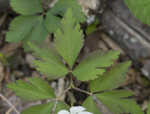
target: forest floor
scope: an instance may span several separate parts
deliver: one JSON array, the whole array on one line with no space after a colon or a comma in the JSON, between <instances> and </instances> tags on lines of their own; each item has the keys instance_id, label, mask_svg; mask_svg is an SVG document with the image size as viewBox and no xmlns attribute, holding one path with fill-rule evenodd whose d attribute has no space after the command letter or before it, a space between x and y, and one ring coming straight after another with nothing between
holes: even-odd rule
<instances>
[{"instance_id":1,"label":"forest floor","mask_svg":"<svg viewBox=\"0 0 150 114\"><path fill-rule=\"evenodd\" d=\"M121 0L110 0L111 2L107 4L102 2L95 10L94 1L93 6L88 6L88 4L83 2L82 4L84 8L90 7L94 11L93 15L96 15L100 21L96 31L86 36L84 50L85 50L82 54L82 56L86 56L87 53L94 51L98 49L103 51L112 50L110 49L116 50L120 50L121 54L120 59L116 62L123 62L121 61L131 60L133 63L132 67L129 70L127 74L125 83L122 84L121 88L125 88L130 90L134 92L134 97L144 111L147 107L150 94L150 75L149 77L150 68L149 55L150 49L148 45L148 34L149 27L141 23L132 16L128 9ZM7 10L0 12L0 53L4 54L7 58L9 65L5 64L0 60L0 114L17 114L13 111L14 107L19 111L31 105L35 104L39 104L39 102L28 102L22 101L11 91L7 88L7 84L16 80L21 79L25 79L28 77L36 75L40 76L41 74L34 69L32 62L34 58L31 53L25 52L23 48L21 43L9 43L5 41L5 35L8 30L9 24L13 18L18 15L14 12L9 7ZM85 95L80 94L81 99L75 98L82 102L82 97L84 100ZM52 84L59 86L59 81ZM81 84L81 88L86 88L84 84ZM97 0L92 0L95 1ZM0 57L1 59L1 54Z\"/></svg>"}]
</instances>

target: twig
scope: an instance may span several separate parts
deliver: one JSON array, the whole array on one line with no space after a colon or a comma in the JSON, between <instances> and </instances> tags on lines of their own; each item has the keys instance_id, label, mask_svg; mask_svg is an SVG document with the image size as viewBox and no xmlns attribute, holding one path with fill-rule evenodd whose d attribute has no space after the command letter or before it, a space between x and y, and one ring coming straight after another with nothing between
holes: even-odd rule
<instances>
[{"instance_id":1,"label":"twig","mask_svg":"<svg viewBox=\"0 0 150 114\"><path fill-rule=\"evenodd\" d=\"M6 102L8 102L6 103L10 105L9 106L17 113L15 114L20 114L20 113L12 103L4 96L0 93L0 98L1 98Z\"/></svg>"},{"instance_id":2,"label":"twig","mask_svg":"<svg viewBox=\"0 0 150 114\"><path fill-rule=\"evenodd\" d=\"M11 106L5 114L10 114L12 112L13 108Z\"/></svg>"},{"instance_id":3,"label":"twig","mask_svg":"<svg viewBox=\"0 0 150 114\"><path fill-rule=\"evenodd\" d=\"M0 22L0 27L1 27L5 20L7 16L7 14L5 14L1 17Z\"/></svg>"},{"instance_id":4,"label":"twig","mask_svg":"<svg viewBox=\"0 0 150 114\"><path fill-rule=\"evenodd\" d=\"M64 78L60 78L58 81L58 86L57 97L61 97L62 102L63 101L65 97L65 92L64 94L65 86L65 82Z\"/></svg>"},{"instance_id":5,"label":"twig","mask_svg":"<svg viewBox=\"0 0 150 114\"><path fill-rule=\"evenodd\" d=\"M13 111L13 107L10 107L6 113L4 114L9 114ZM17 105L16 103L15 107Z\"/></svg>"}]
</instances>

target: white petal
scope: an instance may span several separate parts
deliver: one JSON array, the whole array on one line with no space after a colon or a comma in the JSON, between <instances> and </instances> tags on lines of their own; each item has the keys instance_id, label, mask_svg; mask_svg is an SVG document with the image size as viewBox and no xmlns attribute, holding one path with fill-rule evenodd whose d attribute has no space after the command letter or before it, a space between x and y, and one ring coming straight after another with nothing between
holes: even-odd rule
<instances>
[{"instance_id":1,"label":"white petal","mask_svg":"<svg viewBox=\"0 0 150 114\"><path fill-rule=\"evenodd\" d=\"M85 108L81 106L74 106L70 108L70 110L71 114L75 114L81 112L85 110Z\"/></svg>"},{"instance_id":2,"label":"white petal","mask_svg":"<svg viewBox=\"0 0 150 114\"><path fill-rule=\"evenodd\" d=\"M71 114L66 110L62 110L57 113L58 114Z\"/></svg>"},{"instance_id":3,"label":"white petal","mask_svg":"<svg viewBox=\"0 0 150 114\"><path fill-rule=\"evenodd\" d=\"M81 112L77 113L79 114L93 114L93 113L85 111Z\"/></svg>"}]
</instances>

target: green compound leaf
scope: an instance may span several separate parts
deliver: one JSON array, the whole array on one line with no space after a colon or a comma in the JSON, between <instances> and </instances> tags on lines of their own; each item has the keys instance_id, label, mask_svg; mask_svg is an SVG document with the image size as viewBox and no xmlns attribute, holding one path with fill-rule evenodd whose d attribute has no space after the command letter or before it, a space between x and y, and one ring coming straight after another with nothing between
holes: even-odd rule
<instances>
[{"instance_id":1,"label":"green compound leaf","mask_svg":"<svg viewBox=\"0 0 150 114\"><path fill-rule=\"evenodd\" d=\"M79 80L84 81L93 80L99 77L99 75L102 75L105 71L105 67L108 67L112 65L114 61L115 60L117 59L120 53L121 52L115 51L109 51L105 53L102 53L98 51L91 53L87 58L82 61L81 62L75 69L73 72L73 75Z\"/></svg>"},{"instance_id":2,"label":"green compound leaf","mask_svg":"<svg viewBox=\"0 0 150 114\"><path fill-rule=\"evenodd\" d=\"M55 106L55 102L49 102L51 103L37 105L30 107L24 110L21 114L51 114L52 111ZM57 114L57 112L63 109L68 109L68 107L65 103L61 102L58 102L56 105L56 109L54 114Z\"/></svg>"},{"instance_id":3,"label":"green compound leaf","mask_svg":"<svg viewBox=\"0 0 150 114\"><path fill-rule=\"evenodd\" d=\"M6 39L8 42L12 42L27 41L31 41L29 40L40 42L44 40L48 34L48 32L47 32L45 27L43 23L43 19L42 16L19 16L15 18L11 23L9 29L9 33L8 31L6 35Z\"/></svg>"},{"instance_id":4,"label":"green compound leaf","mask_svg":"<svg viewBox=\"0 0 150 114\"><path fill-rule=\"evenodd\" d=\"M116 65L103 75L97 79L92 81L91 80L90 87L91 91L94 92L99 91L110 90L114 89L118 87L123 83L125 79L125 75L128 70L128 66L129 67L131 63L129 62L123 62L125 63L118 64Z\"/></svg>"},{"instance_id":5,"label":"green compound leaf","mask_svg":"<svg viewBox=\"0 0 150 114\"><path fill-rule=\"evenodd\" d=\"M101 113L97 107L97 106L92 97L93 96L90 96L84 101L83 106L84 107L86 108L88 112L92 112L94 114L101 114Z\"/></svg>"},{"instance_id":6,"label":"green compound leaf","mask_svg":"<svg viewBox=\"0 0 150 114\"><path fill-rule=\"evenodd\" d=\"M29 43L30 48L33 50L36 55L37 56L42 60L35 60L34 63L36 67L36 69L40 71L42 73L47 75L49 77L47 78L54 79L59 78L65 76L68 72L68 70L62 62L60 56L57 55L55 51L49 48L45 49L46 48L39 48L33 44Z\"/></svg>"},{"instance_id":7,"label":"green compound leaf","mask_svg":"<svg viewBox=\"0 0 150 114\"><path fill-rule=\"evenodd\" d=\"M29 82L27 82L20 80L16 81L16 83L12 83L8 84L8 88L12 89L16 94L16 95L21 97L27 100L38 100L47 99L55 97L54 93L52 89L47 82L42 80L42 79L35 77L33 78L29 78L28 81Z\"/></svg>"},{"instance_id":8,"label":"green compound leaf","mask_svg":"<svg viewBox=\"0 0 150 114\"><path fill-rule=\"evenodd\" d=\"M33 41L39 44L43 42L46 38L48 35L48 31L47 31L45 26L44 23L43 17L40 17L37 24L35 25L29 34L24 40L24 42Z\"/></svg>"},{"instance_id":9,"label":"green compound leaf","mask_svg":"<svg viewBox=\"0 0 150 114\"><path fill-rule=\"evenodd\" d=\"M149 13L150 9L150 3L149 5L150 1L150 0L135 0L137 1L133 0L125 0L125 2L133 14L141 21L146 24L150 25L150 17Z\"/></svg>"},{"instance_id":10,"label":"green compound leaf","mask_svg":"<svg viewBox=\"0 0 150 114\"><path fill-rule=\"evenodd\" d=\"M7 32L6 36L6 40L9 42L17 42L24 39L30 32L34 26L37 22L37 16L19 16L15 18L11 23L9 28L9 32Z\"/></svg>"},{"instance_id":11,"label":"green compound leaf","mask_svg":"<svg viewBox=\"0 0 150 114\"><path fill-rule=\"evenodd\" d=\"M82 9L80 5L79 5L77 0L59 0L55 5L55 6L51 8L48 12L45 20L45 24L47 28L50 33L55 32L57 29L58 28L60 27L60 20L62 19L56 16L59 15L63 17L67 10L70 8L72 9L72 13L74 14L72 14L75 19L75 20L77 23L84 22L86 19L84 13L83 14Z\"/></svg>"},{"instance_id":12,"label":"green compound leaf","mask_svg":"<svg viewBox=\"0 0 150 114\"><path fill-rule=\"evenodd\" d=\"M127 91L112 91L108 92L105 92L101 94L96 95L99 100L114 114L130 113L133 114L144 114L141 109L136 103L135 100L129 99L127 99L127 97L132 95L132 93Z\"/></svg>"},{"instance_id":13,"label":"green compound leaf","mask_svg":"<svg viewBox=\"0 0 150 114\"><path fill-rule=\"evenodd\" d=\"M64 17L64 18L61 23L61 28L56 31L55 35L56 39L55 37L55 43L54 41L56 49L60 55L64 58L64 59L69 65L71 69L72 67L73 66L76 59L83 45L83 34L81 30L80 31L80 26L79 24L75 24L75 19L72 14L72 10L70 9L69 8Z\"/></svg>"},{"instance_id":14,"label":"green compound leaf","mask_svg":"<svg viewBox=\"0 0 150 114\"><path fill-rule=\"evenodd\" d=\"M42 3L41 2L43 1L39 0L10 0L11 7L18 13L25 15L30 15L35 14L41 12L42 12Z\"/></svg>"},{"instance_id":15,"label":"green compound leaf","mask_svg":"<svg viewBox=\"0 0 150 114\"><path fill-rule=\"evenodd\" d=\"M44 22L42 16L39 20L39 21L33 29L31 33L30 34L27 39L24 40L28 41L31 40L29 41L34 41L38 43L44 42L42 41L45 40L48 35L48 32L45 27Z\"/></svg>"}]
</instances>

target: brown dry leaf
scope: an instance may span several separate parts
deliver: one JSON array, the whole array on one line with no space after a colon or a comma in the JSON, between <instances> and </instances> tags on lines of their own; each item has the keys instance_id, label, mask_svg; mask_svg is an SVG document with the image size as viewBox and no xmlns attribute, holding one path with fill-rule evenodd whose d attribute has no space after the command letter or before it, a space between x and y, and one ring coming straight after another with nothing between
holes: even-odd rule
<instances>
[{"instance_id":1,"label":"brown dry leaf","mask_svg":"<svg viewBox=\"0 0 150 114\"><path fill-rule=\"evenodd\" d=\"M9 43L11 44L7 44L0 50L2 54L3 54L8 57L9 56L13 55L15 53L16 49L22 46L22 43Z\"/></svg>"},{"instance_id":2,"label":"brown dry leaf","mask_svg":"<svg viewBox=\"0 0 150 114\"><path fill-rule=\"evenodd\" d=\"M121 49L119 45L116 45L118 44L114 42L110 37L103 33L99 35L101 36L101 38L109 47L110 48L114 50L119 50L123 56L124 54L125 56L125 52Z\"/></svg>"},{"instance_id":3,"label":"brown dry leaf","mask_svg":"<svg viewBox=\"0 0 150 114\"><path fill-rule=\"evenodd\" d=\"M137 79L138 75L139 76L138 72L134 71L136 70L132 68L130 69L129 70L127 74L126 79L124 83L123 85L122 83L122 86L126 86L127 85L136 83Z\"/></svg>"}]
</instances>

